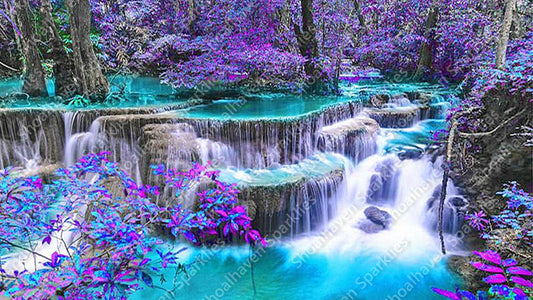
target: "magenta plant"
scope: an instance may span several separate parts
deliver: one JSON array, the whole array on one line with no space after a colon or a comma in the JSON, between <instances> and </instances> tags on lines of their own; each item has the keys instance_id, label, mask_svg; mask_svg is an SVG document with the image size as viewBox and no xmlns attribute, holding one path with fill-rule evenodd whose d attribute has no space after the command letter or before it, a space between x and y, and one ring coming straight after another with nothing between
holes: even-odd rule
<instances>
[{"instance_id":1,"label":"magenta plant","mask_svg":"<svg viewBox=\"0 0 533 300\"><path fill-rule=\"evenodd\" d=\"M507 208L502 211L497 215L488 218L482 210L471 214L467 214L465 218L473 228L477 229L483 239L492 241L496 244L503 244L502 246L507 247L513 251L516 251L516 244L523 243L529 247L533 247L533 223L532 221L533 197L518 186L517 182L513 182L504 185L504 189L497 193L507 200ZM504 237L499 233L499 230L507 230L512 235Z\"/></svg>"},{"instance_id":2,"label":"magenta plant","mask_svg":"<svg viewBox=\"0 0 533 300\"><path fill-rule=\"evenodd\" d=\"M487 250L483 252L474 251L473 254L482 259L482 262L472 261L471 265L477 269L491 274L483 278L483 281L491 285L490 289L486 292L479 292L475 295L470 292L462 290L457 290L454 292L433 288L435 292L450 299L457 300L466 299L470 300L481 299L489 299L489 297L497 299L507 299L524 300L529 299L522 288L533 288L533 284L530 280L525 278L533 276L533 274L530 270L517 266L517 261L513 259L502 260L501 256L497 253L491 250Z\"/></svg>"},{"instance_id":3,"label":"magenta plant","mask_svg":"<svg viewBox=\"0 0 533 300\"><path fill-rule=\"evenodd\" d=\"M4 255L10 250L16 259L18 254L29 254L31 266L18 269L11 267L9 259L0 261L0 288L4 290L6 295L15 299L125 299L131 292L147 287L154 287L153 276L162 276L162 269L175 268L180 271L186 268L179 260L179 253L184 250L169 250L162 246L163 241L155 233L166 226L176 238L182 237L197 245L207 244L216 239L242 238L252 245L259 243L266 247L266 242L257 231L253 229L244 207L237 204L237 191L234 186L217 180L218 173L196 163L188 172L181 172L161 166L155 167L154 173L163 177L166 185L172 188L176 197L195 190L198 183L210 182L211 189L196 192L196 204L191 208L186 208L175 201L165 206L157 204L158 188L147 185L137 185L116 163L108 161L106 152L86 156L73 166L56 172L57 178L50 184L44 184L39 177L16 177L13 169L7 169L0 174L0 246ZM49 255L42 249L48 246L52 248Z\"/></svg>"},{"instance_id":4,"label":"magenta plant","mask_svg":"<svg viewBox=\"0 0 533 300\"><path fill-rule=\"evenodd\" d=\"M507 200L507 208L498 214L489 218L482 210L466 215L465 219L469 221L469 225L479 231L481 238L493 242L495 246L503 247L513 253L519 252L518 245L531 250L532 245L531 240L533 236L532 215L533 197L520 188L515 181L505 185L503 190L497 193ZM491 287L486 291L478 291L475 296L472 292L457 289L455 292L434 288L435 292L448 298L456 300L467 299L509 299L522 300L527 299L533 286L531 279L533 272L525 268L519 266L517 261L511 258L503 259L499 253L491 249L484 251L476 251L472 253L482 260L469 262L475 268L489 274L481 279Z\"/></svg>"}]
</instances>

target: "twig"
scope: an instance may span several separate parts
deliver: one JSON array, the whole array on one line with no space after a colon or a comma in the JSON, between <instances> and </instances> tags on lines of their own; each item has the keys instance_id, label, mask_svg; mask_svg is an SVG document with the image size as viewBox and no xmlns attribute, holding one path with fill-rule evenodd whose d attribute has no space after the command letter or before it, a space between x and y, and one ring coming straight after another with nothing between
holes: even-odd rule
<instances>
[{"instance_id":1,"label":"twig","mask_svg":"<svg viewBox=\"0 0 533 300\"><path fill-rule=\"evenodd\" d=\"M8 65L0 61L0 65L1 65L6 68L12 71L13 71L17 72L18 70L12 67L11 67Z\"/></svg>"},{"instance_id":2,"label":"twig","mask_svg":"<svg viewBox=\"0 0 533 300\"><path fill-rule=\"evenodd\" d=\"M253 247L250 243L250 258L249 256L250 261L250 265L251 277L253 289L254 294L253 295L253 299L256 299L257 292L256 287L254 273L254 265L252 259L252 255L254 254Z\"/></svg>"},{"instance_id":3,"label":"twig","mask_svg":"<svg viewBox=\"0 0 533 300\"><path fill-rule=\"evenodd\" d=\"M20 246L9 241L5 239L1 238L0 237L0 242L2 242L7 244L13 247L27 251L33 254L45 259L49 261L51 261L51 259L41 254L26 248L22 246Z\"/></svg>"},{"instance_id":4,"label":"twig","mask_svg":"<svg viewBox=\"0 0 533 300\"><path fill-rule=\"evenodd\" d=\"M493 134L509 123L522 114L527 111L527 108L525 108L520 111L496 127L492 130L487 132L469 133L462 132L458 131L458 135L461 137L475 137L477 138L482 137L489 136Z\"/></svg>"}]
</instances>

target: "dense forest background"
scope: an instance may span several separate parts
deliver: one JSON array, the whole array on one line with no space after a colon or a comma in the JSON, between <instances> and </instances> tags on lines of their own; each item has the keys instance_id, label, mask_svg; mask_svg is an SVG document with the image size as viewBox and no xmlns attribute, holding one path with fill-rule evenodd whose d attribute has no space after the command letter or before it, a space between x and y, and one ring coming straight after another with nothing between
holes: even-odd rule
<instances>
[{"instance_id":1,"label":"dense forest background","mask_svg":"<svg viewBox=\"0 0 533 300\"><path fill-rule=\"evenodd\" d=\"M342 68L347 66L379 68L384 74L395 75L396 80L419 79L458 83L464 80L480 78L478 73L493 68L509 71L505 76L513 78L531 63L531 2L526 0L489 1L457 0L320 1L314 0L290 1L235 1L231 0L217 1L186 0L172 1L104 1L100 0L74 1L50 1L2 0L0 52L3 61L0 73L4 76L22 73L26 64L26 77L52 73L68 82L70 65L89 71L97 58L104 73L135 73L159 76L166 82L176 87L193 87L206 82L236 83L265 86L293 86L312 79L332 83L338 81ZM88 95L106 90L105 83L94 82L88 86ZM101 76L97 70L85 79ZM43 61L43 70L39 70L38 59Z\"/></svg>"},{"instance_id":2,"label":"dense forest background","mask_svg":"<svg viewBox=\"0 0 533 300\"><path fill-rule=\"evenodd\" d=\"M393 82L420 80L456 85L461 89L462 97L449 117L449 128L436 139L445 141L451 137L449 155L452 177L465 182L462 187L474 195L491 195L495 192L492 177L499 185L503 179L525 178L524 185L530 185L531 173L527 165L531 160L528 148L513 146L508 152L502 143L494 143L494 139L522 146L531 136L531 108L533 51L532 6L529 0L482 1L466 0L443 0L331 1L309 0L294 1L234 0L213 1L185 0L174 1L88 0L46 1L5 0L1 3L0 34L0 76L25 75L23 92L31 96L46 95L45 77L54 75L56 95L62 99L80 95L96 100L105 99L109 91L109 82L104 74L136 74L156 76L176 88L187 89L211 88L216 86L266 88L318 94L338 92L338 82L348 74L377 69ZM499 171L485 172L483 168L496 158ZM460 130L456 141L454 135L448 135L449 131ZM510 154L500 160L502 151ZM488 145L482 146L484 138Z\"/></svg>"},{"instance_id":3,"label":"dense forest background","mask_svg":"<svg viewBox=\"0 0 533 300\"><path fill-rule=\"evenodd\" d=\"M70 109L70 103L109 102L111 106L126 98L110 94L111 78L117 75L135 75L157 77L177 91L183 91L284 92L300 95L313 102L313 95L341 95L343 85L369 74L381 74L385 82L428 82L446 86L454 91L445 129L434 132L431 142L437 154L444 156L441 192L435 194L440 200L440 237L444 254L442 209L446 194L446 185L450 178L468 200L470 215L470 224L478 229L489 223L485 216L505 212L503 220L513 220L506 206L517 209L514 218L526 222L522 227L503 227L494 230L497 236L510 239L507 244L473 234L466 236L467 246L483 244L509 257L520 257L524 265L531 266L531 206L533 127L533 1L526 0L197 0L0 0L0 78L20 78L23 82L22 90L0 97L0 104L35 99L64 104ZM231 187L229 204L220 214L229 225L234 211L244 216L239 222L247 230L240 233L248 242L266 244L257 231L251 228L244 207L236 206L236 192ZM108 164L104 154L90 156L71 169L82 174ZM112 175L121 174L131 190L125 195L140 195L142 202L131 202L140 206L150 206L144 186L138 186L124 173L108 169ZM470 265L466 257L452 262L473 291L480 276L466 270ZM37 215L41 209L29 200L49 199L37 194L26 193L12 203L27 203ZM215 180L216 176L197 166L189 173ZM76 183L77 178L72 178L64 188L69 196L88 191L65 188ZM217 235L219 228L215 218L208 225L209 234ZM367 101L363 105L375 109L385 108L381 101ZM481 258L503 263L500 257L485 251ZM417 94L418 104L429 106L431 100ZM42 189L42 183L30 181L21 186ZM56 94L48 95L47 84L52 78ZM61 264L55 253L49 266L55 268ZM20 207L12 205L5 215L17 214ZM201 244L189 230L185 232L192 243ZM195 230L205 225L201 217L198 224L188 225ZM145 274L137 272L136 279L146 282ZM69 290L69 286L58 288L57 296ZM50 233L43 231L41 234L50 245ZM389 95L372 95L371 100L378 100ZM162 175L174 179L174 174L157 171ZM139 232L139 228L131 226L131 233ZM23 236L17 231L11 231L12 236ZM11 186L3 187L11 196ZM161 211L152 209L157 218ZM131 224L139 225L144 217ZM21 233L27 228L18 224ZM14 191L19 188L13 178ZM230 233L226 224L225 237ZM180 180L175 187L182 188Z\"/></svg>"}]
</instances>

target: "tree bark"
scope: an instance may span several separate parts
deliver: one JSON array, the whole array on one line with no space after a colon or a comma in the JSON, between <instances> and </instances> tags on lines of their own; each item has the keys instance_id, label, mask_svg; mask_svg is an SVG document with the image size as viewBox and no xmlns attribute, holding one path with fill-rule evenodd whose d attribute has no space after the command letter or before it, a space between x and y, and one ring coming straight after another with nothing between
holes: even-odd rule
<instances>
[{"instance_id":1,"label":"tree bark","mask_svg":"<svg viewBox=\"0 0 533 300\"><path fill-rule=\"evenodd\" d=\"M32 97L47 96L47 92L45 78L45 73L42 65L39 51L37 47L36 36L31 21L29 3L25 0L15 0L15 8L16 22L21 34L22 52L25 59L25 78L22 91Z\"/></svg>"},{"instance_id":2,"label":"tree bark","mask_svg":"<svg viewBox=\"0 0 533 300\"><path fill-rule=\"evenodd\" d=\"M361 12L359 2L356 0L354 0L354 7L356 14L358 18L359 23L362 28L366 30L366 24L364 18L364 17Z\"/></svg>"},{"instance_id":3,"label":"tree bark","mask_svg":"<svg viewBox=\"0 0 533 300\"><path fill-rule=\"evenodd\" d=\"M439 16L437 7L433 5L430 8L427 18L425 31L424 36L426 40L421 46L419 54L419 59L417 69L414 76L414 80L420 80L427 76L432 69L432 49L435 42L434 38L434 34L435 28L437 24Z\"/></svg>"},{"instance_id":4,"label":"tree bark","mask_svg":"<svg viewBox=\"0 0 533 300\"><path fill-rule=\"evenodd\" d=\"M69 13L71 34L73 46L73 51L75 67L75 72L82 89L83 95L89 99L98 100L104 99L109 92L109 82L103 74L97 58L94 51L90 37L91 20L89 0L67 0L67 5Z\"/></svg>"},{"instance_id":5,"label":"tree bark","mask_svg":"<svg viewBox=\"0 0 533 300\"><path fill-rule=\"evenodd\" d=\"M308 79L307 86L307 90L313 93L318 92L323 82L323 75L322 68L317 64L316 60L318 57L318 42L316 36L316 29L313 18L313 0L301 0L302 24L302 28L296 23L294 23L294 28L298 43L299 53L305 58L304 69Z\"/></svg>"},{"instance_id":6,"label":"tree bark","mask_svg":"<svg viewBox=\"0 0 533 300\"><path fill-rule=\"evenodd\" d=\"M506 54L509 38L510 29L512 24L513 18L513 12L516 8L517 0L506 0L505 5L505 10L501 28L500 29L500 36L497 44L496 53L496 58L495 67L498 69L503 69L505 65L506 58Z\"/></svg>"},{"instance_id":7,"label":"tree bark","mask_svg":"<svg viewBox=\"0 0 533 300\"><path fill-rule=\"evenodd\" d=\"M195 36L197 35L196 28L196 24L198 17L198 12L195 0L188 0L188 17L189 17L188 21L188 25L189 31L191 35Z\"/></svg>"},{"instance_id":8,"label":"tree bark","mask_svg":"<svg viewBox=\"0 0 533 300\"><path fill-rule=\"evenodd\" d=\"M43 25L47 33L51 50L50 55L54 62L54 67L53 67L55 79L55 94L64 98L69 98L77 94L82 93L74 72L74 64L71 56L67 52L64 47L60 36L52 16L52 9L49 0L41 0L41 16L43 21Z\"/></svg>"}]
</instances>

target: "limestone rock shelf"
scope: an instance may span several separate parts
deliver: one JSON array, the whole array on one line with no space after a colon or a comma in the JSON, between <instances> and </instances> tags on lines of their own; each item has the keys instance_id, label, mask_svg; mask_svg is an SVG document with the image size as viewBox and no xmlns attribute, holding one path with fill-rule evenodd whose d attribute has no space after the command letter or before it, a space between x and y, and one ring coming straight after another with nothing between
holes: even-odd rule
<instances>
[{"instance_id":1,"label":"limestone rock shelf","mask_svg":"<svg viewBox=\"0 0 533 300\"><path fill-rule=\"evenodd\" d=\"M254 224L262 233L269 234L292 235L310 231L324 225L335 214L337 202L336 196L343 182L344 176L344 167L347 162L343 156L331 153L321 153L308 158L297 164L289 165L271 169L223 169L220 176L221 180L232 183L236 183L242 193L238 198L247 199L245 203L254 219Z\"/></svg>"}]
</instances>

